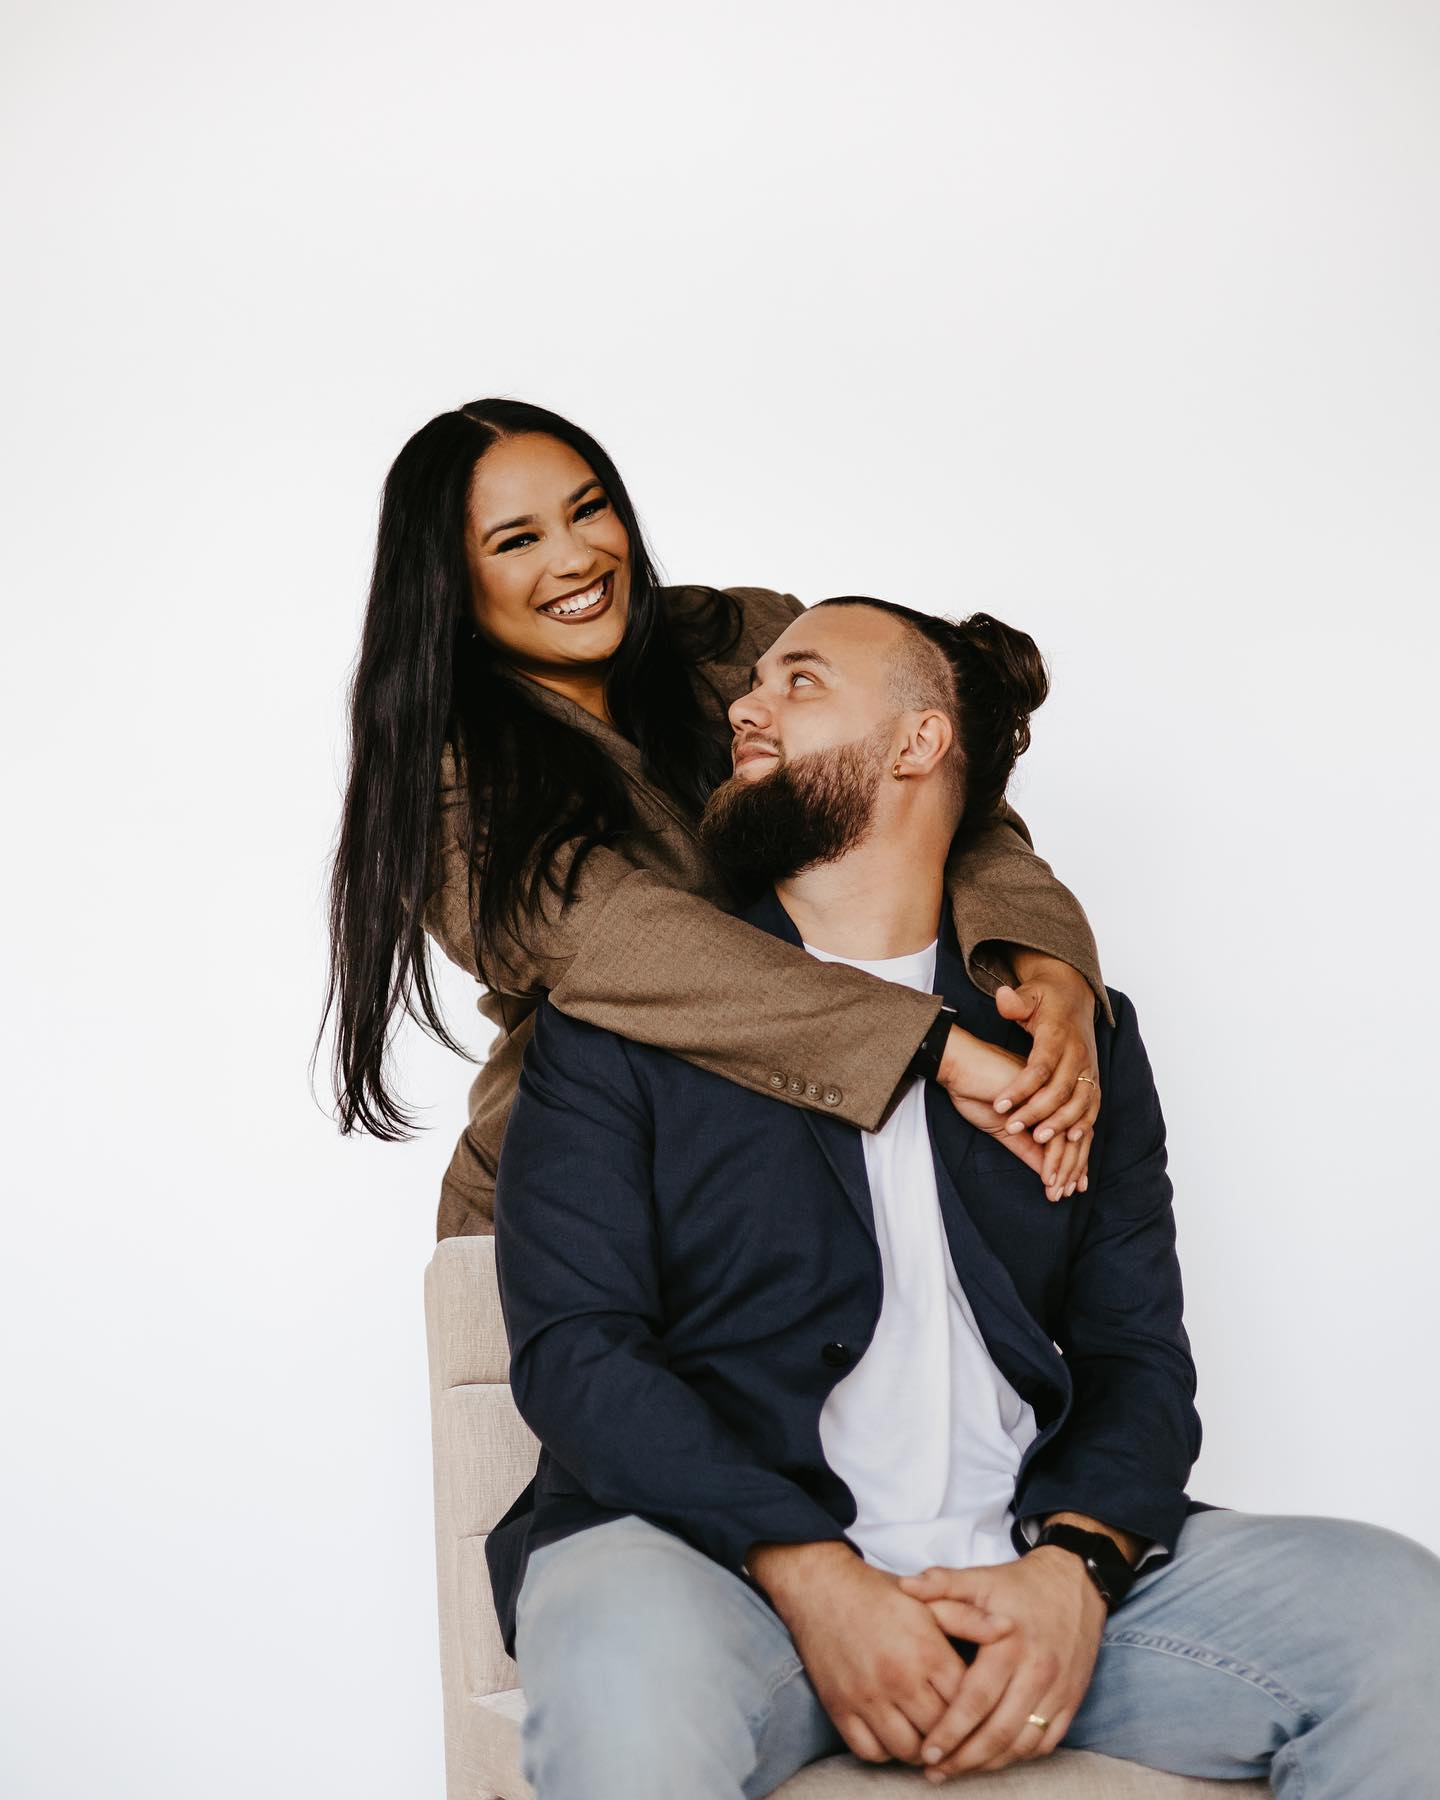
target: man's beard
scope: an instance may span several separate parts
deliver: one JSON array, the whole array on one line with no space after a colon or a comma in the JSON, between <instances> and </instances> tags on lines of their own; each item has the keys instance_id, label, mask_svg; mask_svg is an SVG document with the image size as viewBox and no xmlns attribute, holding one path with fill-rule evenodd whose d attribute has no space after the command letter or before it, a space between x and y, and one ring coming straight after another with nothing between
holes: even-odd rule
<instances>
[{"instance_id":1,"label":"man's beard","mask_svg":"<svg viewBox=\"0 0 1440 1800\"><path fill-rule=\"evenodd\" d=\"M888 721L865 737L843 745L781 759L769 774L755 779L732 776L713 791L700 819L699 837L739 895L747 897L810 868L838 860L862 842L872 827L879 784L894 729Z\"/></svg>"}]
</instances>

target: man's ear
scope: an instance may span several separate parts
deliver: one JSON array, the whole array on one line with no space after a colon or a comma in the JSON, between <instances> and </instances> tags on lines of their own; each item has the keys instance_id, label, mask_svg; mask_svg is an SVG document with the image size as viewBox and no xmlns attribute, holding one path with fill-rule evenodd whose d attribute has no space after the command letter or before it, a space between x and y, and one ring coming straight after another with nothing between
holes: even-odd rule
<instances>
[{"instance_id":1,"label":"man's ear","mask_svg":"<svg viewBox=\"0 0 1440 1800\"><path fill-rule=\"evenodd\" d=\"M902 743L897 761L907 773L916 775L929 773L944 759L954 741L954 727L943 711L932 709L917 714Z\"/></svg>"}]
</instances>

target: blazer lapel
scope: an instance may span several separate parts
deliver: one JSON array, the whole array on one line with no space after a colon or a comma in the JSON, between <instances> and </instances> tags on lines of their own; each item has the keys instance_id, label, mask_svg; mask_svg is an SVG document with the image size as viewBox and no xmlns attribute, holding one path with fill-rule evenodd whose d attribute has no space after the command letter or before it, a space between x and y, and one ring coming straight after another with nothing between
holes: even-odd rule
<instances>
[{"instance_id":1,"label":"blazer lapel","mask_svg":"<svg viewBox=\"0 0 1440 1800\"><path fill-rule=\"evenodd\" d=\"M805 1108L804 1117L822 1152L869 1235L875 1239L873 1204L864 1157L863 1145L859 1129L831 1115L825 1115Z\"/></svg>"},{"instance_id":2,"label":"blazer lapel","mask_svg":"<svg viewBox=\"0 0 1440 1800\"><path fill-rule=\"evenodd\" d=\"M860 1130L835 1116L804 1107L803 1118L824 1157L872 1240L875 1236L874 1216ZM748 923L802 949L804 940L772 887L767 887L760 897L741 913Z\"/></svg>"},{"instance_id":3,"label":"blazer lapel","mask_svg":"<svg viewBox=\"0 0 1440 1800\"><path fill-rule=\"evenodd\" d=\"M1054 1344L1021 1299L1008 1269L980 1232L962 1196L968 1181L980 1179L967 1165L981 1133L963 1118L940 1087L931 1082L926 1089L926 1106L941 1206L955 1267L995 1361L1022 1393L1027 1377L1040 1379L1068 1403L1070 1375ZM1025 1056L1030 1040L1023 1028L1001 1017L990 998L980 993L969 979L947 905L942 916L937 953L935 989L957 1011L957 1023L975 1035Z\"/></svg>"},{"instance_id":4,"label":"blazer lapel","mask_svg":"<svg viewBox=\"0 0 1440 1800\"><path fill-rule=\"evenodd\" d=\"M930 1082L925 1095L941 1210L956 1273L971 1303L982 1334L998 1366L1023 1396L1037 1379L1068 1400L1070 1379L1055 1345L1020 1298L1008 1269L980 1232L962 1198L966 1180L979 1179L966 1165L980 1133L959 1115L943 1090Z\"/></svg>"}]
</instances>

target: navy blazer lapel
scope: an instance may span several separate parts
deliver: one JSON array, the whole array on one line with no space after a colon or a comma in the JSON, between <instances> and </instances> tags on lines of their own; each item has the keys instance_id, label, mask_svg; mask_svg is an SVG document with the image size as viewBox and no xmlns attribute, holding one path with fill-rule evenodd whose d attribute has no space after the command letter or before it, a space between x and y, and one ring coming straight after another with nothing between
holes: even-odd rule
<instances>
[{"instance_id":1,"label":"navy blazer lapel","mask_svg":"<svg viewBox=\"0 0 1440 1800\"><path fill-rule=\"evenodd\" d=\"M938 1196L957 1275L968 1296L991 1354L1013 1385L1023 1393L1026 1383L1016 1375L1025 1368L1062 1394L1068 1392L1068 1375L1055 1345L1021 1299L1008 1269L977 1227L963 1197L966 1184L984 1177L965 1166L980 1135L955 1109L945 1092L931 1082L926 1089L926 1107L935 1164Z\"/></svg>"},{"instance_id":2,"label":"navy blazer lapel","mask_svg":"<svg viewBox=\"0 0 1440 1800\"><path fill-rule=\"evenodd\" d=\"M992 1354L1013 1384L1024 1368L1068 1398L1068 1373L1054 1344L1022 1301L1007 1267L978 1229L962 1197L967 1184L983 1177L967 1167L972 1151L984 1135L964 1119L939 1087L931 1082L926 1089L926 1106L941 1206L955 1266ZM975 1035L1022 1055L1028 1054L1030 1039L1024 1029L1000 1016L992 998L981 993L969 979L948 906L942 918L937 955L935 990L957 1011L957 1023Z\"/></svg>"},{"instance_id":3,"label":"navy blazer lapel","mask_svg":"<svg viewBox=\"0 0 1440 1800\"><path fill-rule=\"evenodd\" d=\"M871 1239L875 1237L874 1214L861 1136L858 1128L832 1115L824 1115L806 1108L805 1120Z\"/></svg>"},{"instance_id":4,"label":"navy blazer lapel","mask_svg":"<svg viewBox=\"0 0 1440 1800\"><path fill-rule=\"evenodd\" d=\"M858 1129L837 1116L805 1108L803 1114L806 1124L870 1237L875 1238L874 1214L861 1136ZM803 938L771 886L741 914L749 923L803 949Z\"/></svg>"}]
</instances>

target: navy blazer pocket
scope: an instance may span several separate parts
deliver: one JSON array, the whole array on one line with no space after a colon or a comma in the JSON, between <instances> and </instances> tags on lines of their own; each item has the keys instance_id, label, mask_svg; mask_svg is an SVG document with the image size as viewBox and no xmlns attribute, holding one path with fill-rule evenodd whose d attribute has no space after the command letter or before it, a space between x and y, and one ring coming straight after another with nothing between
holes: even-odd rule
<instances>
[{"instance_id":1,"label":"navy blazer pocket","mask_svg":"<svg viewBox=\"0 0 1440 1800\"><path fill-rule=\"evenodd\" d=\"M1080 1194L1057 1202L1048 1201L1041 1178L1002 1145L976 1145L962 1166L955 1184L962 1203L982 1239L1005 1268L1021 1302L1048 1337L1053 1338L1064 1296L1066 1271L1076 1232L1089 1206Z\"/></svg>"},{"instance_id":2,"label":"navy blazer pocket","mask_svg":"<svg viewBox=\"0 0 1440 1800\"><path fill-rule=\"evenodd\" d=\"M1059 1218L1068 1218L1088 1204L1088 1196L1077 1193L1068 1199L1052 1202L1047 1199L1041 1176L1012 1152L1001 1146L976 1146L964 1163L957 1182L968 1203L973 1201L982 1206L992 1200L998 1205L1028 1207L1037 1205Z\"/></svg>"},{"instance_id":3,"label":"navy blazer pocket","mask_svg":"<svg viewBox=\"0 0 1440 1800\"><path fill-rule=\"evenodd\" d=\"M980 1145L972 1151L962 1168L962 1178L974 1177L967 1185L998 1186L1015 1190L1044 1199L1044 1188L1039 1174L1027 1166L1015 1153L1000 1146Z\"/></svg>"},{"instance_id":4,"label":"navy blazer pocket","mask_svg":"<svg viewBox=\"0 0 1440 1800\"><path fill-rule=\"evenodd\" d=\"M975 1145L967 1161L969 1166L977 1169L1002 1168L1039 1180L1037 1175L1026 1165L1016 1153L996 1143L987 1143Z\"/></svg>"}]
</instances>

